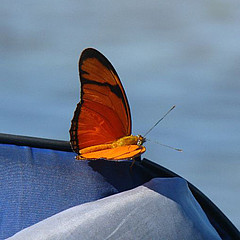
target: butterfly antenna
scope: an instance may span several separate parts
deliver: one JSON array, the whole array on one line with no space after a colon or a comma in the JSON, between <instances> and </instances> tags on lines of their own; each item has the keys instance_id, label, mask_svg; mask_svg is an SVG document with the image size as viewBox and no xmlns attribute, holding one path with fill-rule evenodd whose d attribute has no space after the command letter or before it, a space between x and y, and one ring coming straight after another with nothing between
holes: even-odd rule
<instances>
[{"instance_id":1,"label":"butterfly antenna","mask_svg":"<svg viewBox=\"0 0 240 240\"><path fill-rule=\"evenodd\" d=\"M161 122L175 107L175 105L172 107L170 107L172 108L167 111L169 112L166 112L162 118L161 118L148 130L143 137L145 138L146 135L149 134L150 131L152 131L152 129L158 125L160 121Z\"/></svg>"},{"instance_id":2,"label":"butterfly antenna","mask_svg":"<svg viewBox=\"0 0 240 240\"><path fill-rule=\"evenodd\" d=\"M163 144L157 141L153 141L149 139L146 139L147 141L154 142L154 143L168 148L181 152L183 152L183 150L178 148L173 147L165 144Z\"/></svg>"}]
</instances>

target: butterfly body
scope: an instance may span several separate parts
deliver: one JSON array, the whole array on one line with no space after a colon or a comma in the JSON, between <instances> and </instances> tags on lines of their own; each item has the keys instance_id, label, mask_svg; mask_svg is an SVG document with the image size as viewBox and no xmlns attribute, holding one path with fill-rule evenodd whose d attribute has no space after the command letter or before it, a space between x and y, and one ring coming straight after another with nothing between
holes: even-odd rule
<instances>
[{"instance_id":1,"label":"butterfly body","mask_svg":"<svg viewBox=\"0 0 240 240\"><path fill-rule=\"evenodd\" d=\"M79 70L81 85L81 99L74 113L70 130L70 142L73 149L78 155L76 159L97 159L101 158L109 160L132 159L140 155L147 150L142 145L145 139L141 136L135 136L131 135L131 117L130 110L126 95L117 73L109 61L101 53L94 49L88 48L82 52L79 62Z\"/></svg>"}]
</instances>

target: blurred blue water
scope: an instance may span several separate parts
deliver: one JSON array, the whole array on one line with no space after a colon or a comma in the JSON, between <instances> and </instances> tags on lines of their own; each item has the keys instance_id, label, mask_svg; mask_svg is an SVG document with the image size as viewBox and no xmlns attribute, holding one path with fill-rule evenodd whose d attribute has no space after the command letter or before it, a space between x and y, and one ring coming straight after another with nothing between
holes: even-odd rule
<instances>
[{"instance_id":1,"label":"blurred blue water","mask_svg":"<svg viewBox=\"0 0 240 240\"><path fill-rule=\"evenodd\" d=\"M101 51L113 64L120 76L128 96L132 112L134 134L143 134L175 103L176 108L147 138L185 149L182 154L150 142L146 143L147 151L144 156L180 174L197 186L240 228L240 176L239 172L240 168L240 120L240 67L240 30L239 26L240 14L240 2L235 0L215 1L184 1L184 4L176 0L146 2L142 0L138 1L73 1L13 1L2 0L0 11L0 50L1 54L0 63L0 132L59 139L69 140L68 131L75 106L79 100L79 83L77 65L80 52L87 47L94 47Z\"/></svg>"}]
</instances>

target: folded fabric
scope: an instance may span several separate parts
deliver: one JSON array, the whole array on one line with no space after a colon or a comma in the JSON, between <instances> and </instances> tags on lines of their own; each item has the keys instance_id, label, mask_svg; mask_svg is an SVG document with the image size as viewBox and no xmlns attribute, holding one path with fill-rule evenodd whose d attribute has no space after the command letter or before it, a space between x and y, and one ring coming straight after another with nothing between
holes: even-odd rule
<instances>
[{"instance_id":1,"label":"folded fabric","mask_svg":"<svg viewBox=\"0 0 240 240\"><path fill-rule=\"evenodd\" d=\"M197 239L212 239L221 239L208 220L205 214L193 196L189 189L186 181L180 178L156 178L143 185L130 190L119 193L94 201L70 208L40 222L17 233L8 239L14 240L37 239L37 240L54 239L82 239L86 240L91 239L150 239Z\"/></svg>"},{"instance_id":2,"label":"folded fabric","mask_svg":"<svg viewBox=\"0 0 240 240\"><path fill-rule=\"evenodd\" d=\"M23 146L19 146L7 144L0 144L0 240L5 239L13 235L21 230L62 211L84 203L93 201L127 190L131 189L148 181L152 178L145 168L136 165L130 170L131 161L127 161L117 162L101 160L91 161L76 161L74 157L76 154L69 152Z\"/></svg>"}]
</instances>

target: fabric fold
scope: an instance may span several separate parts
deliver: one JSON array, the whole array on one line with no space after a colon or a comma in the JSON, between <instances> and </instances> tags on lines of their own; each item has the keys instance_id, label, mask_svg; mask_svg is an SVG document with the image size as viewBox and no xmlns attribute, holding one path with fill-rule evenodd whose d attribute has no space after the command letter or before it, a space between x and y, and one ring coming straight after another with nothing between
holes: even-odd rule
<instances>
[{"instance_id":1,"label":"fabric fold","mask_svg":"<svg viewBox=\"0 0 240 240\"><path fill-rule=\"evenodd\" d=\"M205 214L197 202L188 188L187 182L180 178L155 178L143 185L130 190L126 191L94 201L70 208L40 222L17 233L8 239L14 240L29 239L47 240L58 239L85 239L165 239L212 239L221 239L208 220Z\"/></svg>"}]
</instances>

